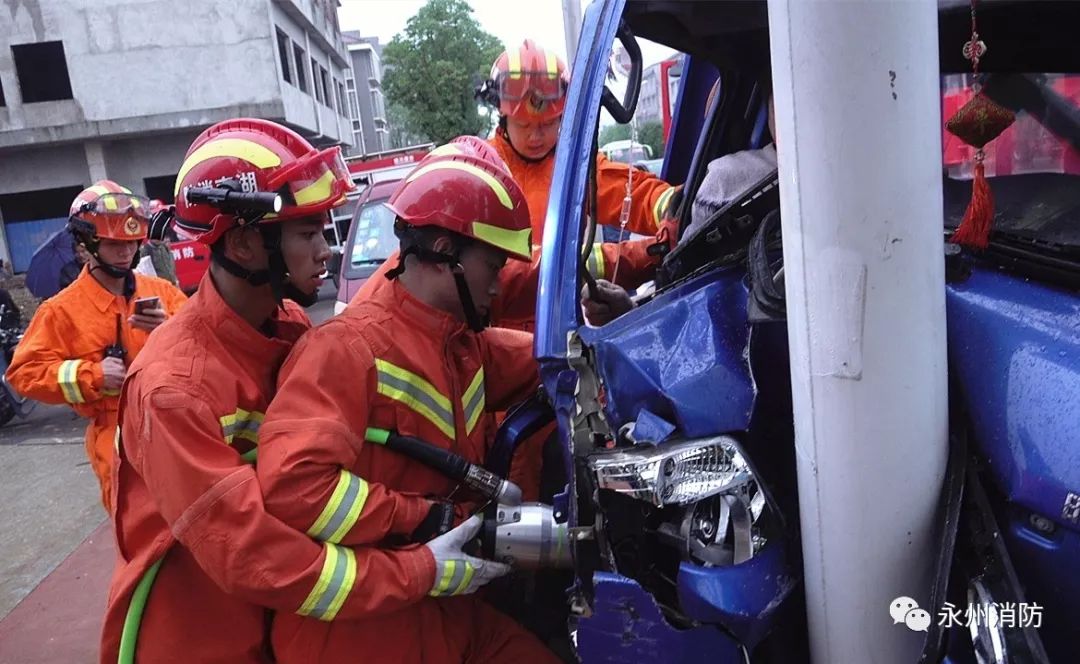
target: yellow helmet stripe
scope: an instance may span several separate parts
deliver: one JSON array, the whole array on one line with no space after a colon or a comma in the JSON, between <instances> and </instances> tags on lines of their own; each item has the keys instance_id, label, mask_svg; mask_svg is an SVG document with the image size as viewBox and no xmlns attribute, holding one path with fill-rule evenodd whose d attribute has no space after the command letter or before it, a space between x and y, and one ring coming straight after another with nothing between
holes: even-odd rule
<instances>
[{"instance_id":1,"label":"yellow helmet stripe","mask_svg":"<svg viewBox=\"0 0 1080 664\"><path fill-rule=\"evenodd\" d=\"M449 169L463 171L479 178L493 190L501 204L509 210L513 210L513 205L510 194L504 185L488 172L471 164L454 161L440 161L423 166L417 169L406 179L406 183L412 182L421 176L432 171Z\"/></svg>"},{"instance_id":2,"label":"yellow helmet stripe","mask_svg":"<svg viewBox=\"0 0 1080 664\"><path fill-rule=\"evenodd\" d=\"M520 79L522 76L522 71L520 47L513 49L507 49L508 61L508 69L511 79Z\"/></svg>"},{"instance_id":3,"label":"yellow helmet stripe","mask_svg":"<svg viewBox=\"0 0 1080 664\"><path fill-rule=\"evenodd\" d=\"M557 60L556 56L553 52L545 50L545 54L548 79L555 79L558 75Z\"/></svg>"},{"instance_id":4,"label":"yellow helmet stripe","mask_svg":"<svg viewBox=\"0 0 1080 664\"><path fill-rule=\"evenodd\" d=\"M295 192L294 197L297 206L303 206L323 202L331 197L333 190L333 184L335 177L333 171L327 170L322 176L312 183Z\"/></svg>"},{"instance_id":5,"label":"yellow helmet stripe","mask_svg":"<svg viewBox=\"0 0 1080 664\"><path fill-rule=\"evenodd\" d=\"M531 229L527 228L515 231L478 221L472 223L472 229L474 237L506 251L512 255L525 260L531 260L530 246Z\"/></svg>"},{"instance_id":6,"label":"yellow helmet stripe","mask_svg":"<svg viewBox=\"0 0 1080 664\"><path fill-rule=\"evenodd\" d=\"M448 143L431 150L427 156L431 157L436 156L451 156L465 154L456 145Z\"/></svg>"},{"instance_id":7,"label":"yellow helmet stripe","mask_svg":"<svg viewBox=\"0 0 1080 664\"><path fill-rule=\"evenodd\" d=\"M218 157L231 157L241 159L260 169L272 168L281 164L281 160L279 156L267 148L249 140L233 138L223 138L208 142L193 152L183 163L178 173L174 190L174 196L179 196L181 183L192 168L206 160Z\"/></svg>"}]
</instances>

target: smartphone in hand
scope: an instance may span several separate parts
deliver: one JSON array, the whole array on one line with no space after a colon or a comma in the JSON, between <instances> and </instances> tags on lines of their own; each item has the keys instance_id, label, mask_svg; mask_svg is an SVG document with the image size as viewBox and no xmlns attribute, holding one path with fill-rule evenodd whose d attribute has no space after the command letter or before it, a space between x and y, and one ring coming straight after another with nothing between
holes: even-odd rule
<instances>
[{"instance_id":1,"label":"smartphone in hand","mask_svg":"<svg viewBox=\"0 0 1080 664\"><path fill-rule=\"evenodd\" d=\"M135 314L144 314L148 311L160 308L160 298L156 296L151 297L141 298L135 300L135 308L134 310Z\"/></svg>"}]
</instances>

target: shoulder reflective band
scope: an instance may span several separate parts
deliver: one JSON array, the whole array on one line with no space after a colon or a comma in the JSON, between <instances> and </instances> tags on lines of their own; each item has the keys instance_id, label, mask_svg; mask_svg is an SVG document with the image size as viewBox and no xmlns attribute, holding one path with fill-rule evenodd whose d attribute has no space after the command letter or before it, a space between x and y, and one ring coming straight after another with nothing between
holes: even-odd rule
<instances>
[{"instance_id":1,"label":"shoulder reflective band","mask_svg":"<svg viewBox=\"0 0 1080 664\"><path fill-rule=\"evenodd\" d=\"M466 423L466 431L467 435L471 435L479 418L483 411L486 404L486 400L484 386L484 370L481 366L463 395L462 400L463 411Z\"/></svg>"},{"instance_id":2,"label":"shoulder reflective band","mask_svg":"<svg viewBox=\"0 0 1080 664\"><path fill-rule=\"evenodd\" d=\"M315 539L336 544L352 529L362 511L369 492L369 486L365 480L346 470L342 469L336 486L330 498L314 524L307 530L307 534Z\"/></svg>"},{"instance_id":3,"label":"shoulder reflective band","mask_svg":"<svg viewBox=\"0 0 1080 664\"><path fill-rule=\"evenodd\" d=\"M118 658L118 664L134 664L139 630L147 599L164 558L162 558L152 565L142 576L132 596L123 625Z\"/></svg>"},{"instance_id":4,"label":"shoulder reflective band","mask_svg":"<svg viewBox=\"0 0 1080 664\"><path fill-rule=\"evenodd\" d=\"M309 616L320 620L333 621L355 583L357 569L355 553L349 548L326 543L324 563L319 578L311 592L297 613L303 616Z\"/></svg>"},{"instance_id":5,"label":"shoulder reflective band","mask_svg":"<svg viewBox=\"0 0 1080 664\"><path fill-rule=\"evenodd\" d=\"M432 596L440 596L457 595L461 593L467 588L473 577L475 570L472 564L464 560L448 560L443 564L441 569L437 571L439 575L438 581L433 589L428 593Z\"/></svg>"},{"instance_id":6,"label":"shoulder reflective band","mask_svg":"<svg viewBox=\"0 0 1080 664\"><path fill-rule=\"evenodd\" d=\"M450 400L438 391L431 383L414 373L381 359L376 359L377 379L377 392L392 399L397 400L428 420L449 438L455 439L454 419Z\"/></svg>"},{"instance_id":7,"label":"shoulder reflective band","mask_svg":"<svg viewBox=\"0 0 1080 664\"><path fill-rule=\"evenodd\" d=\"M66 360L60 364L58 372L58 383L65 399L68 403L75 404L85 403L85 399L80 391L78 380L78 371L82 361L80 360Z\"/></svg>"}]
</instances>

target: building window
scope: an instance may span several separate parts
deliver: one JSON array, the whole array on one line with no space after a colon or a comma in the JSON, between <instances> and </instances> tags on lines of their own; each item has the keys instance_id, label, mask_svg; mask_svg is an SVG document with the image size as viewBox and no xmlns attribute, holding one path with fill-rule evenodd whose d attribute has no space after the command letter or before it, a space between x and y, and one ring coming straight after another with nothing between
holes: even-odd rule
<instances>
[{"instance_id":1,"label":"building window","mask_svg":"<svg viewBox=\"0 0 1080 664\"><path fill-rule=\"evenodd\" d=\"M305 51L298 45L294 43L293 48L296 76L297 74L297 85L304 93L308 92L307 79L305 74L306 62L306 58Z\"/></svg>"},{"instance_id":2,"label":"building window","mask_svg":"<svg viewBox=\"0 0 1080 664\"><path fill-rule=\"evenodd\" d=\"M319 67L314 58L310 58L310 65L312 73L312 83L313 93L318 102L323 102L322 90L319 78Z\"/></svg>"},{"instance_id":3,"label":"building window","mask_svg":"<svg viewBox=\"0 0 1080 664\"><path fill-rule=\"evenodd\" d=\"M11 46L23 103L31 103L69 99L73 99L71 85L62 42L55 41Z\"/></svg>"},{"instance_id":4,"label":"building window","mask_svg":"<svg viewBox=\"0 0 1080 664\"><path fill-rule=\"evenodd\" d=\"M345 100L345 90L343 85L340 81L336 81L338 97L338 110L340 115L348 117L348 112Z\"/></svg>"},{"instance_id":5,"label":"building window","mask_svg":"<svg viewBox=\"0 0 1080 664\"><path fill-rule=\"evenodd\" d=\"M0 107L4 107L6 104L4 96L3 91L2 81L0 81Z\"/></svg>"},{"instance_id":6,"label":"building window","mask_svg":"<svg viewBox=\"0 0 1080 664\"><path fill-rule=\"evenodd\" d=\"M346 84L348 92L349 91L354 91L355 89L355 82L353 78L350 77L346 79Z\"/></svg>"},{"instance_id":7,"label":"building window","mask_svg":"<svg viewBox=\"0 0 1080 664\"><path fill-rule=\"evenodd\" d=\"M350 117L357 119L361 118L358 105L357 96L355 91L349 91L347 95L350 111Z\"/></svg>"},{"instance_id":8,"label":"building window","mask_svg":"<svg viewBox=\"0 0 1080 664\"><path fill-rule=\"evenodd\" d=\"M147 177L143 179L145 191L148 198L161 200L165 203L170 205L174 204L174 187L177 175L167 175L163 176Z\"/></svg>"},{"instance_id":9,"label":"building window","mask_svg":"<svg viewBox=\"0 0 1080 664\"><path fill-rule=\"evenodd\" d=\"M293 78L290 63L290 50L291 40L280 29L276 29L276 35L277 45L281 67L281 74L283 79L289 83L293 83Z\"/></svg>"},{"instance_id":10,"label":"building window","mask_svg":"<svg viewBox=\"0 0 1080 664\"><path fill-rule=\"evenodd\" d=\"M327 107L333 107L333 93L328 81L328 73L326 69L320 66L319 68L320 72L320 77L324 103Z\"/></svg>"}]
</instances>

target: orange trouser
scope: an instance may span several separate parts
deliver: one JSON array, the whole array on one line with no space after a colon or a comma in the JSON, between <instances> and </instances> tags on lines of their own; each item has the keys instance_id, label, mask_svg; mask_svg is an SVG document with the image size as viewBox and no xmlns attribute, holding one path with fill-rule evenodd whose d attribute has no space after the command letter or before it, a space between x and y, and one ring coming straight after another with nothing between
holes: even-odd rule
<instances>
[{"instance_id":1,"label":"orange trouser","mask_svg":"<svg viewBox=\"0 0 1080 664\"><path fill-rule=\"evenodd\" d=\"M107 512L111 514L113 510L112 493L112 469L115 453L115 439L118 423L117 410L107 410L97 414L87 427L85 437L85 446L87 455L100 486L102 503Z\"/></svg>"}]
</instances>

